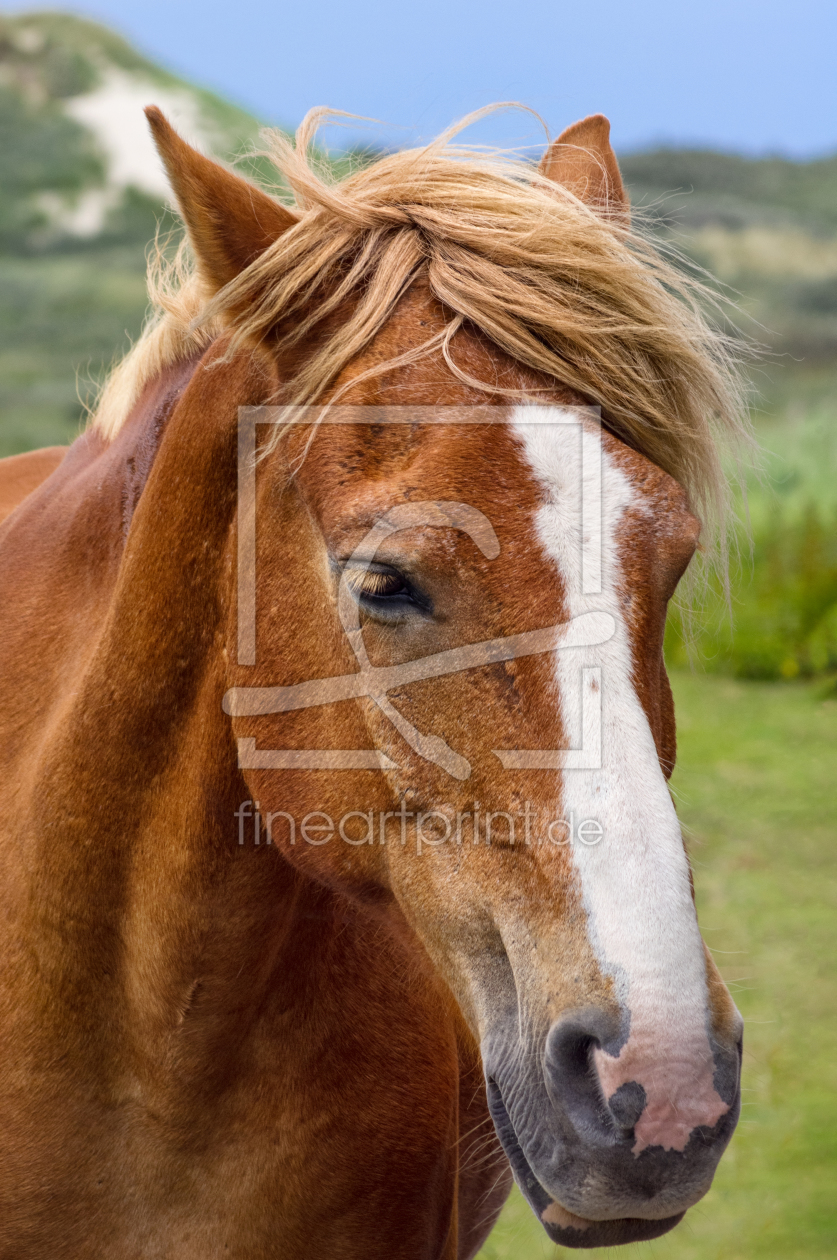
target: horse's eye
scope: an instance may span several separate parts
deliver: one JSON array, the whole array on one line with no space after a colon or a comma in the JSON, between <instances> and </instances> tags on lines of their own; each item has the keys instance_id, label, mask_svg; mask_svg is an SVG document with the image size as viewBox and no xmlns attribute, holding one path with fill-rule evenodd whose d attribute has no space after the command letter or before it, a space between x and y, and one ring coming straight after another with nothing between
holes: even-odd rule
<instances>
[{"instance_id":1,"label":"horse's eye","mask_svg":"<svg viewBox=\"0 0 837 1260\"><path fill-rule=\"evenodd\" d=\"M396 570L385 566L368 567L351 565L346 571L346 581L350 592L361 608L382 620L401 620L411 612L428 613L430 609L429 601L422 597L410 581Z\"/></svg>"},{"instance_id":2,"label":"horse's eye","mask_svg":"<svg viewBox=\"0 0 837 1260\"><path fill-rule=\"evenodd\" d=\"M389 598L399 595L405 595L409 593L409 587L401 575L394 571L379 571L358 568L349 570L347 574L347 583L354 596L359 599L366 597L381 598Z\"/></svg>"}]
</instances>

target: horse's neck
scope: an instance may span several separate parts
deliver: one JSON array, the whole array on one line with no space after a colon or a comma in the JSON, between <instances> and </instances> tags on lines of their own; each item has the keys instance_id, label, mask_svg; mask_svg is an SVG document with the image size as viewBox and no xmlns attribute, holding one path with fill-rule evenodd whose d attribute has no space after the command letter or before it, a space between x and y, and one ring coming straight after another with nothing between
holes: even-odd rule
<instances>
[{"instance_id":1,"label":"horse's neck","mask_svg":"<svg viewBox=\"0 0 837 1260\"><path fill-rule=\"evenodd\" d=\"M77 1062L96 1063L98 1073L126 1071L125 1045L132 1045L131 1068L149 1092L179 1090L180 1101L224 1072L268 995L280 1008L305 999L295 952L308 948L309 962L326 948L331 931L346 931L337 899L298 877L276 850L238 845L237 808L248 795L239 771L228 718L222 712L235 501L235 415L219 415L207 382L193 383L167 430L172 381L152 390L128 430L107 448L91 433L66 457L63 480L19 522L0 554L0 579L11 587L4 627L7 693L1 713L5 788L16 798L1 813L20 821L1 846L12 950L20 956L10 1003L32 1020L27 1039L59 1045ZM234 402L251 400L243 378ZM283 974L294 978L283 995Z\"/></svg>"}]
</instances>

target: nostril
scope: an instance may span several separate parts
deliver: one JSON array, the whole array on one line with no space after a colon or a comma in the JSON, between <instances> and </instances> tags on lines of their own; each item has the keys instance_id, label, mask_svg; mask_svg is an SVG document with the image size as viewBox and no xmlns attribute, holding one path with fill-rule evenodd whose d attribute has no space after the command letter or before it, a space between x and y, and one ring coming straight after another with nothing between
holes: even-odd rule
<instances>
[{"instance_id":1,"label":"nostril","mask_svg":"<svg viewBox=\"0 0 837 1260\"><path fill-rule=\"evenodd\" d=\"M609 1103L605 1102L593 1057L594 1048L616 1050L619 1031L618 1020L608 1012L593 1008L574 1012L565 1016L552 1027L546 1041L544 1068L547 1090L554 1105L567 1116L578 1134L588 1141L611 1144L626 1137L624 1130L632 1129L645 1103L645 1094L641 1086L618 1089Z\"/></svg>"}]
</instances>

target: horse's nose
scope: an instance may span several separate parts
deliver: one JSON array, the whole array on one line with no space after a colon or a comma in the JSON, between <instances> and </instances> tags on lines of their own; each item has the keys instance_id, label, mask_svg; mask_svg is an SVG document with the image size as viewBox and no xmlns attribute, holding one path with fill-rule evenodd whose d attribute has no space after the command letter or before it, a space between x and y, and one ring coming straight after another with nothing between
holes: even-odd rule
<instances>
[{"instance_id":1,"label":"horse's nose","mask_svg":"<svg viewBox=\"0 0 837 1260\"><path fill-rule=\"evenodd\" d=\"M640 1149L651 1144L683 1150L693 1130L701 1128L706 1136L725 1114L733 1125L737 1114L741 1049L739 1031L730 1044L706 1046L708 1058L690 1062L688 1053L669 1065L664 1052L654 1055L652 1047L644 1064L634 1054L620 1055L627 1039L616 1014L597 1008L587 1008L566 1014L551 1027L546 1042L544 1064L546 1086L553 1104L566 1116L581 1142L632 1147L636 1127L642 1118ZM653 1097L648 1097L644 1083L630 1078L629 1063L649 1084Z\"/></svg>"}]
</instances>

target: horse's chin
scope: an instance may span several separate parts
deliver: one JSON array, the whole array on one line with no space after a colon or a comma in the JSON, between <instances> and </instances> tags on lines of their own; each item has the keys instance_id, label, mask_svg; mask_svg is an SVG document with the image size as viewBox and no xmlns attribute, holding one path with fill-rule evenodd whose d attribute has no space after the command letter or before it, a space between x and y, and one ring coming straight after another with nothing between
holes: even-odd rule
<instances>
[{"instance_id":1,"label":"horse's chin","mask_svg":"<svg viewBox=\"0 0 837 1260\"><path fill-rule=\"evenodd\" d=\"M635 1217L593 1220L576 1215L551 1198L535 1178L519 1146L514 1165L520 1166L522 1159L528 1170L522 1185L524 1195L552 1241L561 1246L576 1249L610 1247L651 1240L668 1232L683 1219L686 1211L660 1219L646 1219Z\"/></svg>"},{"instance_id":2,"label":"horse's chin","mask_svg":"<svg viewBox=\"0 0 837 1260\"><path fill-rule=\"evenodd\" d=\"M575 1215L553 1200L539 1213L539 1217L550 1239L560 1246L577 1249L608 1247L651 1240L669 1231L683 1219L684 1213L658 1220L627 1218L611 1220L589 1220Z\"/></svg>"},{"instance_id":3,"label":"horse's chin","mask_svg":"<svg viewBox=\"0 0 837 1260\"><path fill-rule=\"evenodd\" d=\"M551 1240L560 1246L576 1249L617 1246L654 1239L668 1232L684 1218L685 1211L657 1219L634 1217L607 1219L593 1219L582 1217L566 1209L549 1194L537 1178L517 1138L498 1090L493 1082L489 1082L490 1107L499 1137L521 1191Z\"/></svg>"}]
</instances>

